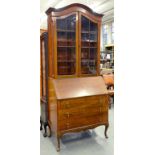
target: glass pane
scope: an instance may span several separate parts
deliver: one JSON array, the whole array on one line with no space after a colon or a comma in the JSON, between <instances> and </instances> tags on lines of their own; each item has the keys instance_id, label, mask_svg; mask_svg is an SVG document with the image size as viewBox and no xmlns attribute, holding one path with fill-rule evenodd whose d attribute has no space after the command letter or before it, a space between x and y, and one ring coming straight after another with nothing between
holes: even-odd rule
<instances>
[{"instance_id":1,"label":"glass pane","mask_svg":"<svg viewBox=\"0 0 155 155\"><path fill-rule=\"evenodd\" d=\"M72 15L66 18L67 22L67 30L74 30L75 31L76 20L76 16L74 15Z\"/></svg>"},{"instance_id":2,"label":"glass pane","mask_svg":"<svg viewBox=\"0 0 155 155\"><path fill-rule=\"evenodd\" d=\"M90 40L93 41L97 41L97 34L90 34Z\"/></svg>"},{"instance_id":3,"label":"glass pane","mask_svg":"<svg viewBox=\"0 0 155 155\"><path fill-rule=\"evenodd\" d=\"M97 23L91 22L90 20L90 31L93 31L97 32Z\"/></svg>"},{"instance_id":4,"label":"glass pane","mask_svg":"<svg viewBox=\"0 0 155 155\"><path fill-rule=\"evenodd\" d=\"M97 47L97 42L91 41L90 43L90 47L98 48Z\"/></svg>"},{"instance_id":5,"label":"glass pane","mask_svg":"<svg viewBox=\"0 0 155 155\"><path fill-rule=\"evenodd\" d=\"M76 71L76 47L75 49L76 43L76 31L75 33L76 27L76 15L72 15L62 19L58 19L56 20L57 24L57 59L58 75L74 75ZM60 23L65 26L60 26Z\"/></svg>"},{"instance_id":6,"label":"glass pane","mask_svg":"<svg viewBox=\"0 0 155 155\"><path fill-rule=\"evenodd\" d=\"M90 66L90 70L91 74L96 74L97 62L97 48L90 48L90 60L89 64Z\"/></svg>"},{"instance_id":7,"label":"glass pane","mask_svg":"<svg viewBox=\"0 0 155 155\"><path fill-rule=\"evenodd\" d=\"M66 30L67 26L67 22L66 18L62 19L57 19L57 29L62 30Z\"/></svg>"},{"instance_id":8,"label":"glass pane","mask_svg":"<svg viewBox=\"0 0 155 155\"><path fill-rule=\"evenodd\" d=\"M62 31L58 31L57 36L58 40L63 41L61 40L66 40L67 36L67 33Z\"/></svg>"},{"instance_id":9,"label":"glass pane","mask_svg":"<svg viewBox=\"0 0 155 155\"><path fill-rule=\"evenodd\" d=\"M90 28L89 24L90 26L89 22L90 23L89 19L83 16L82 17L82 26L81 30L84 31L89 31L89 26Z\"/></svg>"},{"instance_id":10,"label":"glass pane","mask_svg":"<svg viewBox=\"0 0 155 155\"><path fill-rule=\"evenodd\" d=\"M57 45L60 46L67 46L67 32L59 31L57 33L57 38L58 40Z\"/></svg>"},{"instance_id":11,"label":"glass pane","mask_svg":"<svg viewBox=\"0 0 155 155\"><path fill-rule=\"evenodd\" d=\"M82 41L89 41L89 33L82 33L82 37L81 35L82 39L81 37Z\"/></svg>"},{"instance_id":12,"label":"glass pane","mask_svg":"<svg viewBox=\"0 0 155 155\"><path fill-rule=\"evenodd\" d=\"M76 32L67 32L67 41L70 41L74 43L74 44L71 44L75 46L75 33Z\"/></svg>"},{"instance_id":13,"label":"glass pane","mask_svg":"<svg viewBox=\"0 0 155 155\"><path fill-rule=\"evenodd\" d=\"M97 72L97 42L98 30L97 23L92 22L92 21L87 18L83 16L81 18L82 21L80 22L82 23L81 26L81 73L84 74L96 74Z\"/></svg>"},{"instance_id":14,"label":"glass pane","mask_svg":"<svg viewBox=\"0 0 155 155\"><path fill-rule=\"evenodd\" d=\"M81 59L89 59L89 48L82 48L81 51Z\"/></svg>"},{"instance_id":15,"label":"glass pane","mask_svg":"<svg viewBox=\"0 0 155 155\"><path fill-rule=\"evenodd\" d=\"M81 39L81 45L84 47L89 47L89 39L90 41L89 36L90 38L89 33L82 33L81 36L82 34Z\"/></svg>"},{"instance_id":16,"label":"glass pane","mask_svg":"<svg viewBox=\"0 0 155 155\"><path fill-rule=\"evenodd\" d=\"M89 70L90 74L96 74L97 62L97 61L93 59L89 61Z\"/></svg>"},{"instance_id":17,"label":"glass pane","mask_svg":"<svg viewBox=\"0 0 155 155\"><path fill-rule=\"evenodd\" d=\"M97 58L97 48L90 48L90 59L92 59L96 60Z\"/></svg>"}]
</instances>

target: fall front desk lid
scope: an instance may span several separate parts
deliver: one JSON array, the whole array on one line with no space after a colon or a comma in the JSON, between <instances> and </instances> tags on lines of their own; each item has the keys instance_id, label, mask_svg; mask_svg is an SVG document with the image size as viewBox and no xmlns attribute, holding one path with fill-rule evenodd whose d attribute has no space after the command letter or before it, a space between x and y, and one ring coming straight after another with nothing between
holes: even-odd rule
<instances>
[{"instance_id":1,"label":"fall front desk lid","mask_svg":"<svg viewBox=\"0 0 155 155\"><path fill-rule=\"evenodd\" d=\"M74 98L90 96L99 95L108 94L108 92L106 86L102 77L100 76L96 76L98 77L88 77L72 78L58 79L54 79L53 82L56 94L57 99L63 99Z\"/></svg>"}]
</instances>

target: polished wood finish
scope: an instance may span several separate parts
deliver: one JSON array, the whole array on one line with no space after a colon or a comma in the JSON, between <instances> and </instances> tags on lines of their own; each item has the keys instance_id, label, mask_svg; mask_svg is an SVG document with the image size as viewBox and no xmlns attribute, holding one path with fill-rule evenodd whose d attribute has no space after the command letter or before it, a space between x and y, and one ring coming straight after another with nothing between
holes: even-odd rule
<instances>
[{"instance_id":1,"label":"polished wood finish","mask_svg":"<svg viewBox=\"0 0 155 155\"><path fill-rule=\"evenodd\" d=\"M109 125L108 118L109 95L102 77L98 76L96 77L71 78L63 79L57 79L49 78L49 108L48 106L49 112L49 121L52 131L55 136L57 140L57 149L59 152L60 148L60 144L59 139L65 134L69 132L76 132L89 129L92 129L96 127L101 125L105 125L106 126L105 131L105 136L107 139L107 130Z\"/></svg>"},{"instance_id":2,"label":"polished wood finish","mask_svg":"<svg viewBox=\"0 0 155 155\"><path fill-rule=\"evenodd\" d=\"M57 97L57 99L61 99L74 98L88 96L99 95L106 94L108 93L105 84L103 83L103 79L99 76L96 77L79 78L75 78L59 79L54 79L53 81Z\"/></svg>"},{"instance_id":3,"label":"polished wood finish","mask_svg":"<svg viewBox=\"0 0 155 155\"><path fill-rule=\"evenodd\" d=\"M88 13L92 14L97 17L101 17L104 15L96 13L93 11L93 10L86 6L82 4L76 3L69 5L65 7L57 9L56 8L52 8L50 7L46 12L47 15L51 14L53 12L55 16L56 12L58 14L62 12L63 12L63 15L65 11L66 12L68 13L68 12L71 8L73 13L73 9L75 11L85 12L83 13Z\"/></svg>"},{"instance_id":4,"label":"polished wood finish","mask_svg":"<svg viewBox=\"0 0 155 155\"><path fill-rule=\"evenodd\" d=\"M99 56L100 50L100 34L101 20L103 15L95 13L89 8L81 4L72 4L68 6L60 9L50 8L46 11L48 18L48 122L50 126L52 132L56 139L57 151L61 150L60 149L60 138L65 134L69 132L77 132L85 130L92 129L101 125L105 125L105 136L107 139L107 130L109 125L108 118L108 113L109 97L107 89L105 84L101 76L99 76L99 68L100 60ZM88 52L85 51L89 51L89 56L87 56Z\"/></svg>"}]
</instances>

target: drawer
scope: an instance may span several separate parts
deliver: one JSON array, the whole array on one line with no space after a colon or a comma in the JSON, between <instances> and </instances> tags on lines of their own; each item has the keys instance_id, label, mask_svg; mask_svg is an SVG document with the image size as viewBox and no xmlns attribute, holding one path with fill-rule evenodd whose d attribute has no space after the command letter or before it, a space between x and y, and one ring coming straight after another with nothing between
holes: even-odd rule
<instances>
[{"instance_id":1,"label":"drawer","mask_svg":"<svg viewBox=\"0 0 155 155\"><path fill-rule=\"evenodd\" d=\"M99 123L108 123L108 114L109 113L105 112L104 113L100 115L96 115L88 117L85 117L77 119L68 119L61 121L59 121L59 130L66 130L80 127L84 126L91 125Z\"/></svg>"},{"instance_id":2,"label":"drawer","mask_svg":"<svg viewBox=\"0 0 155 155\"><path fill-rule=\"evenodd\" d=\"M85 99L83 98L79 98L81 99L74 99L64 100L60 102L60 109L67 109L81 106L82 105L85 103Z\"/></svg>"},{"instance_id":3,"label":"drawer","mask_svg":"<svg viewBox=\"0 0 155 155\"><path fill-rule=\"evenodd\" d=\"M60 102L60 110L65 109L75 108L84 107L90 107L99 106L103 106L108 107L108 104L106 98L103 96L94 96L90 97L80 98L77 99L63 100Z\"/></svg>"},{"instance_id":4,"label":"drawer","mask_svg":"<svg viewBox=\"0 0 155 155\"><path fill-rule=\"evenodd\" d=\"M58 119L61 120L67 119L74 118L74 119L84 117L95 115L101 114L106 111L104 107L102 106L101 106L95 105L97 106L85 107L76 108L68 109L60 110L58 113L58 117L59 115Z\"/></svg>"}]
</instances>

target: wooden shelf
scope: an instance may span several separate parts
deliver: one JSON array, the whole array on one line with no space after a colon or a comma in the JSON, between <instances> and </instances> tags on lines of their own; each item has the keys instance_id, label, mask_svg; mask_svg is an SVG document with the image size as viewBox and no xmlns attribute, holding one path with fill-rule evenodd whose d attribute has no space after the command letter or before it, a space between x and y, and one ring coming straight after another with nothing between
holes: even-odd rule
<instances>
[{"instance_id":1,"label":"wooden shelf","mask_svg":"<svg viewBox=\"0 0 155 155\"><path fill-rule=\"evenodd\" d=\"M75 34L75 30L67 30L61 29L57 29L57 32L74 32Z\"/></svg>"},{"instance_id":2,"label":"wooden shelf","mask_svg":"<svg viewBox=\"0 0 155 155\"><path fill-rule=\"evenodd\" d=\"M87 46L83 46L80 48L96 48L98 47L93 47Z\"/></svg>"},{"instance_id":3,"label":"wooden shelf","mask_svg":"<svg viewBox=\"0 0 155 155\"><path fill-rule=\"evenodd\" d=\"M65 45L67 46L56 46L58 47L62 47L60 48L65 47L67 47L68 49L68 47L71 48L76 47L74 46L69 46Z\"/></svg>"},{"instance_id":4,"label":"wooden shelf","mask_svg":"<svg viewBox=\"0 0 155 155\"><path fill-rule=\"evenodd\" d=\"M66 40L62 39L64 40L57 39L57 42L75 42L75 39L74 41L72 40Z\"/></svg>"},{"instance_id":5,"label":"wooden shelf","mask_svg":"<svg viewBox=\"0 0 155 155\"><path fill-rule=\"evenodd\" d=\"M59 66L58 69L61 68L61 69L64 68L70 68L70 66Z\"/></svg>"},{"instance_id":6,"label":"wooden shelf","mask_svg":"<svg viewBox=\"0 0 155 155\"><path fill-rule=\"evenodd\" d=\"M92 59L88 58L84 59L86 58L82 58L81 61L82 62L95 62L96 60L97 59Z\"/></svg>"},{"instance_id":7,"label":"wooden shelf","mask_svg":"<svg viewBox=\"0 0 155 155\"><path fill-rule=\"evenodd\" d=\"M66 62L73 63L77 61L73 60L58 60L58 62Z\"/></svg>"}]
</instances>

